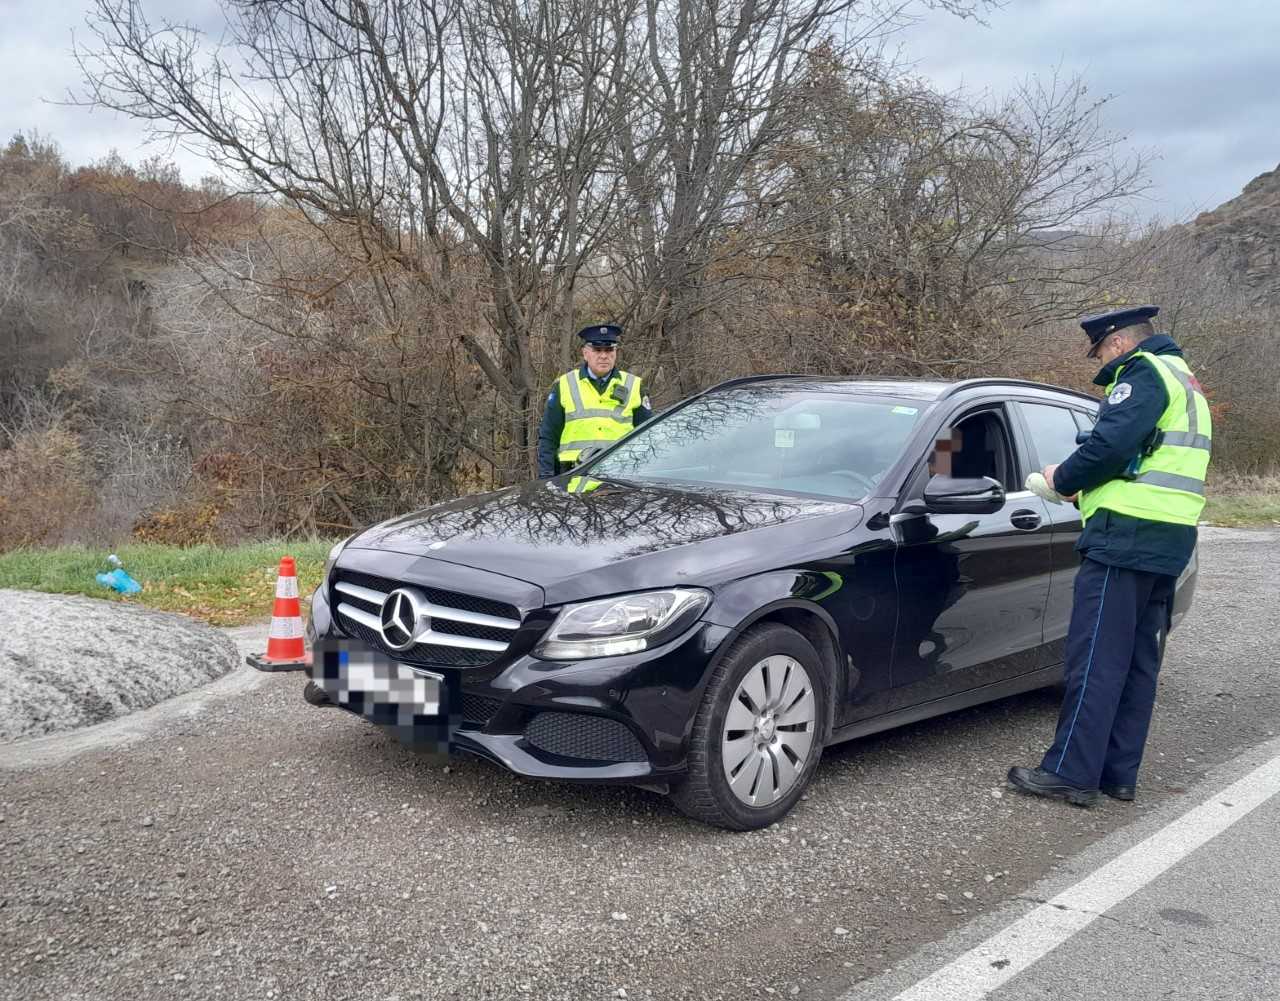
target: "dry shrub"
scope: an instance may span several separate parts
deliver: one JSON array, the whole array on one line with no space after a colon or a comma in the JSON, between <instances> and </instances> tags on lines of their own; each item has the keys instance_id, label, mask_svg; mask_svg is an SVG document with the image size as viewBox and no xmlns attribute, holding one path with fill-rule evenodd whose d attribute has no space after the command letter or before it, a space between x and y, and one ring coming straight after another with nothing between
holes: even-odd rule
<instances>
[{"instance_id":1,"label":"dry shrub","mask_svg":"<svg viewBox=\"0 0 1280 1001\"><path fill-rule=\"evenodd\" d=\"M208 544L220 544L239 537L238 515L242 514L237 499L243 496L247 470L244 457L235 453L215 452L203 457L194 464L188 486L188 495L166 505L158 505L143 513L133 525L132 534L136 540L187 547Z\"/></svg>"},{"instance_id":2,"label":"dry shrub","mask_svg":"<svg viewBox=\"0 0 1280 1001\"><path fill-rule=\"evenodd\" d=\"M133 525L132 534L139 542L149 542L186 547L218 543L223 540L219 528L222 511L215 501L206 500L188 502L146 513Z\"/></svg>"},{"instance_id":3,"label":"dry shrub","mask_svg":"<svg viewBox=\"0 0 1280 1001\"><path fill-rule=\"evenodd\" d=\"M0 551L58 541L77 523L89 506L92 497L88 477L88 466L78 437L60 426L43 430L23 432L14 437L12 447L0 452Z\"/></svg>"}]
</instances>

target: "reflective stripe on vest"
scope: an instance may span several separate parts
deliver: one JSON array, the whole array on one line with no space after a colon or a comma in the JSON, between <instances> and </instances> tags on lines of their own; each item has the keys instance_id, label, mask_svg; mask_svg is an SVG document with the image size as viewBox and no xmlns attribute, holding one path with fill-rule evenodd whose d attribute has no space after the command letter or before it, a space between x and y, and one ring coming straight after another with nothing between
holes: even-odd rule
<instances>
[{"instance_id":1,"label":"reflective stripe on vest","mask_svg":"<svg viewBox=\"0 0 1280 1001\"><path fill-rule=\"evenodd\" d=\"M558 381L560 402L565 412L565 421L557 454L560 463L575 463L583 450L591 446L616 440L634 427L634 413L642 402L641 381L635 376L621 370L606 384L603 393L597 391L593 383L582 377L579 368L560 376ZM621 386L622 402L611 396L613 388Z\"/></svg>"},{"instance_id":2,"label":"reflective stripe on vest","mask_svg":"<svg viewBox=\"0 0 1280 1001\"><path fill-rule=\"evenodd\" d=\"M1205 480L1211 451L1212 423L1208 404L1185 361L1179 357L1159 356L1146 352L1136 352L1135 357L1147 358L1159 376L1168 396L1168 404L1157 423L1161 436L1154 452L1142 460L1133 479L1112 479L1099 487L1081 493L1080 510L1085 520L1103 508L1123 514L1155 521L1195 525L1203 508ZM1105 391L1109 395L1121 378L1122 368Z\"/></svg>"}]
</instances>

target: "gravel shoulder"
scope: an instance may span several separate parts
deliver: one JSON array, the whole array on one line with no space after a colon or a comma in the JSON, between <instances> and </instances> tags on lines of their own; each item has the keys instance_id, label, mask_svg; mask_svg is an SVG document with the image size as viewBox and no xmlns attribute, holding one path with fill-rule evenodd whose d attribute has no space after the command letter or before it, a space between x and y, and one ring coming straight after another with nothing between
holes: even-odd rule
<instances>
[{"instance_id":1,"label":"gravel shoulder","mask_svg":"<svg viewBox=\"0 0 1280 1001\"><path fill-rule=\"evenodd\" d=\"M229 673L237 663L236 647L222 632L192 619L116 602L110 603L85 597L0 589L0 715L0 744L97 724L143 709Z\"/></svg>"},{"instance_id":2,"label":"gravel shoulder","mask_svg":"<svg viewBox=\"0 0 1280 1001\"><path fill-rule=\"evenodd\" d=\"M974 917L1000 907L1096 841L1182 793L1209 767L1276 734L1280 709L1273 638L1280 626L1280 533L1206 529L1202 535L1200 582L1191 616L1171 637L1139 803L1085 811L1014 795L1002 783L1008 764L1035 761L1052 732L1058 706L1053 692L1031 693L841 746L828 753L806 798L782 827L735 835L689 823L659 796L635 790L534 783L468 758L444 761L412 752L357 718L303 704L299 676L262 676L165 716L162 707L133 716L142 728L127 740L33 760L0 746L0 848L6 863L0 902L0 998L216 998L581 999L611 997L678 999L831 998Z\"/></svg>"}]
</instances>

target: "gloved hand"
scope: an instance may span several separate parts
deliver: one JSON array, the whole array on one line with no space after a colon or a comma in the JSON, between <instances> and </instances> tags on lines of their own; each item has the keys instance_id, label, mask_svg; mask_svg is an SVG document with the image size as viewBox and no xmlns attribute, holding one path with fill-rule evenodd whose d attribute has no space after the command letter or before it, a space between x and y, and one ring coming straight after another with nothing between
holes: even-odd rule
<instances>
[{"instance_id":1,"label":"gloved hand","mask_svg":"<svg viewBox=\"0 0 1280 1001\"><path fill-rule=\"evenodd\" d=\"M1033 472L1027 476L1024 487L1038 496L1051 503L1062 504L1066 499L1055 491L1041 472Z\"/></svg>"}]
</instances>

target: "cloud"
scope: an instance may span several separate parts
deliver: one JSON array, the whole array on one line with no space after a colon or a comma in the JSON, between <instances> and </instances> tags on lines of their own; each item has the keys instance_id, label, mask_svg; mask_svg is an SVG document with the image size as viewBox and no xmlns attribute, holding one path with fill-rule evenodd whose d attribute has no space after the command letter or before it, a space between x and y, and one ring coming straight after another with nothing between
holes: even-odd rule
<instances>
[{"instance_id":1,"label":"cloud","mask_svg":"<svg viewBox=\"0 0 1280 1001\"><path fill-rule=\"evenodd\" d=\"M193 182L213 170L204 158L169 142L148 142L144 123L107 110L69 106L65 103L84 93L83 76L73 56L73 33L76 44L88 45L94 41L84 22L83 14L74 6L31 0L19 0L6 6L6 29L0 37L0 140L5 141L14 134L36 132L57 142L68 162L76 166L98 160L114 149L131 162L158 154L177 162L187 180ZM194 25L217 37L224 23L216 0L173 0L146 5L149 17Z\"/></svg>"},{"instance_id":2,"label":"cloud","mask_svg":"<svg viewBox=\"0 0 1280 1001\"><path fill-rule=\"evenodd\" d=\"M1280 162L1280 104L1275 99L1277 60L1275 39L1280 38L1280 7L1271 0L1250 0L1229 5L1198 0L1170 4L1161 0L1138 0L1120 5L1104 0L1015 0L988 14L986 28L935 11L902 34L902 52L919 74L943 86L1001 95L1032 75L1083 75L1095 95L1113 95L1103 114L1104 125L1130 148L1153 151L1149 209L1167 218L1181 218L1234 197L1250 179Z\"/></svg>"},{"instance_id":3,"label":"cloud","mask_svg":"<svg viewBox=\"0 0 1280 1001\"><path fill-rule=\"evenodd\" d=\"M1128 148L1154 151L1149 211L1177 219L1235 196L1247 181L1280 161L1280 104L1275 98L1278 64L1275 41L1280 35L1280 5L1271 0L1247 0L1229 5L1201 0L1134 0L1120 5L1108 0L1013 0L988 14L986 27L933 10L899 36L903 56L922 75L949 89L961 87L998 96L1035 74L1083 74L1095 95L1112 94L1103 122ZM68 161L78 165L103 157L114 147L129 161L160 153L172 156L190 182L211 170L204 158L167 143L146 145L143 124L106 111L60 106L70 90L82 90L81 75L71 54L73 29L81 44L92 40L76 7L42 0L17 0L6 5L6 29L0 39L0 137L35 129L59 142ZM216 41L224 25L217 0L148 0L148 17L194 24Z\"/></svg>"}]
</instances>

